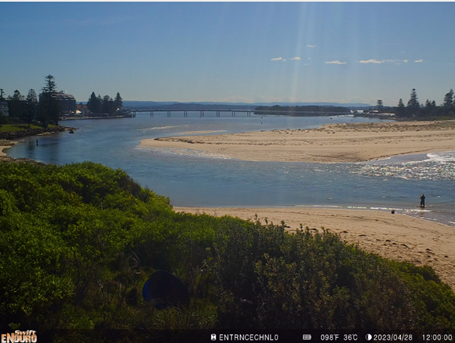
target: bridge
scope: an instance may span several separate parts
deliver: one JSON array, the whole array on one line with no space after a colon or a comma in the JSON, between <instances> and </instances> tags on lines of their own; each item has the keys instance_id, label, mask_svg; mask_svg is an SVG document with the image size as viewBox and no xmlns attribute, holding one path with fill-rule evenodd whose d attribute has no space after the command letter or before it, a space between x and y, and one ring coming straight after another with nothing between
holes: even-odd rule
<instances>
[{"instance_id":1,"label":"bridge","mask_svg":"<svg viewBox=\"0 0 455 343\"><path fill-rule=\"evenodd\" d=\"M221 117L221 113L224 112L231 113L231 117L235 117L237 113L246 113L246 116L251 116L251 114L255 112L253 109L131 109L131 112L135 117L137 112L150 112L150 117L154 117L155 112L166 112L168 117L172 117L172 112L183 112L183 117L188 117L188 112L199 112L200 117L204 117L206 112L215 112L216 117Z\"/></svg>"}]
</instances>

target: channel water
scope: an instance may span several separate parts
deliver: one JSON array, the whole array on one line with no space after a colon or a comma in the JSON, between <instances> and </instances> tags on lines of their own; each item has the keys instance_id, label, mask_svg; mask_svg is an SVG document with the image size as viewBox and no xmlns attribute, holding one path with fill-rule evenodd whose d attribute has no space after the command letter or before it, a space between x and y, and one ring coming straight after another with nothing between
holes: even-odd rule
<instances>
[{"instance_id":1,"label":"channel water","mask_svg":"<svg viewBox=\"0 0 455 343\"><path fill-rule=\"evenodd\" d=\"M25 138L16 146L8 150L8 155L17 158L30 158L41 162L61 165L76 162L91 161L124 170L140 185L170 198L171 204L178 206L237 207L266 207L298 206L373 209L389 211L393 209L406 214L455 226L455 152L395 157L386 160L357 163L334 163L258 162L244 161L186 149L159 149L139 147L140 140L185 134L190 131L220 131L227 133L281 129L301 129L316 128L328 123L363 122L372 122L380 120L349 116L329 117L244 116L199 117L199 112L189 112L188 117L174 111L171 118L157 112L153 118L147 113L138 114L135 118L104 120L83 120L65 121L60 124L78 128L73 135L66 132L55 135ZM422 211L419 207L419 197L423 192L426 197L427 208Z\"/></svg>"}]
</instances>

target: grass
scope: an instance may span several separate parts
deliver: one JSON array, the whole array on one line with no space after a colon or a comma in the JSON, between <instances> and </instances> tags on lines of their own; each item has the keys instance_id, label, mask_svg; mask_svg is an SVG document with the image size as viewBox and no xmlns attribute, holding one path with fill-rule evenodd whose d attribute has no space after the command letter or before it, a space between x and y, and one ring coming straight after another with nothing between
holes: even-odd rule
<instances>
[{"instance_id":1,"label":"grass","mask_svg":"<svg viewBox=\"0 0 455 343\"><path fill-rule=\"evenodd\" d=\"M29 128L27 124L21 124L19 125L4 125L0 126L0 132L6 132L23 131L29 129L41 129L42 127L37 125L31 124ZM55 127L55 125L48 125L49 128Z\"/></svg>"}]
</instances>

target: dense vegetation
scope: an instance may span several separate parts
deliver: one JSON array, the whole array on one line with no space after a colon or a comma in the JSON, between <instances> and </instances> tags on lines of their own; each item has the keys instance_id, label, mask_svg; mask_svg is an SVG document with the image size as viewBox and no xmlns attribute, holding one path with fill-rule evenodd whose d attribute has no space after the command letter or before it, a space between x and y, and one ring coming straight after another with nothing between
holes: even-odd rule
<instances>
[{"instance_id":1,"label":"dense vegetation","mask_svg":"<svg viewBox=\"0 0 455 343\"><path fill-rule=\"evenodd\" d=\"M395 113L397 119L414 120L430 120L453 119L455 118L455 109L454 92L452 89L444 95L443 101L441 105L437 106L435 101L427 99L424 104L419 102L416 89L412 89L407 105L404 104L402 99L400 98L396 107L386 107L382 105L382 100L378 100L376 108L379 112L391 112Z\"/></svg>"},{"instance_id":2,"label":"dense vegetation","mask_svg":"<svg viewBox=\"0 0 455 343\"><path fill-rule=\"evenodd\" d=\"M341 115L346 115L351 113L349 109L345 107L337 106L283 106L276 105L272 106L259 106L255 108L255 115L281 115L304 116L320 116Z\"/></svg>"},{"instance_id":3,"label":"dense vegetation","mask_svg":"<svg viewBox=\"0 0 455 343\"><path fill-rule=\"evenodd\" d=\"M303 229L295 234L285 233L285 223L263 225L230 217L215 218L210 216L175 213L168 199L138 185L125 172L87 162L62 166L0 163L0 332L35 329L39 338L58 329L73 330L45 341L102 341L104 329L119 329L148 338L159 333L155 329L336 329L357 330L372 329L378 332L409 332L414 330L443 333L455 330L455 295L449 287L442 283L431 268L389 261L342 242L338 236L326 230ZM179 276L188 287L191 298L189 308L159 310L142 299L141 290L151 273L158 269L167 270ZM88 332L97 333L98 339L79 329L99 329Z\"/></svg>"},{"instance_id":4,"label":"dense vegetation","mask_svg":"<svg viewBox=\"0 0 455 343\"><path fill-rule=\"evenodd\" d=\"M89 111L95 114L99 114L103 113L107 114L112 115L118 112L123 106L123 100L118 92L117 93L114 101L108 94L101 98L101 95L96 96L93 91L87 103L87 107Z\"/></svg>"},{"instance_id":5,"label":"dense vegetation","mask_svg":"<svg viewBox=\"0 0 455 343\"><path fill-rule=\"evenodd\" d=\"M30 126L34 123L46 127L51 123L56 127L64 111L59 104L57 87L55 79L52 75L45 76L45 85L42 89L39 98L34 89L30 89L26 98L19 90L15 90L12 96L4 97L3 89L0 89L0 101L6 101L8 105L8 115L5 115L0 109L0 127L5 124L20 124L24 123ZM123 106L123 100L118 92L114 100L106 94L102 99L100 95L96 96L93 91L87 103L87 107L92 113L99 114L103 113L113 115L117 113Z\"/></svg>"},{"instance_id":6,"label":"dense vegetation","mask_svg":"<svg viewBox=\"0 0 455 343\"><path fill-rule=\"evenodd\" d=\"M40 102L34 89L30 89L26 98L21 94L19 90L15 90L13 96L8 96L6 100L8 104L8 116L4 116L4 114L0 112L0 125L3 124L26 123L30 126L33 122L40 123L42 127L47 127L51 123L57 126L61 113L58 102L55 98L55 94L57 93L57 87L53 75L49 75L45 77L45 84L40 95ZM3 89L0 89L0 101L4 101L3 93Z\"/></svg>"}]
</instances>

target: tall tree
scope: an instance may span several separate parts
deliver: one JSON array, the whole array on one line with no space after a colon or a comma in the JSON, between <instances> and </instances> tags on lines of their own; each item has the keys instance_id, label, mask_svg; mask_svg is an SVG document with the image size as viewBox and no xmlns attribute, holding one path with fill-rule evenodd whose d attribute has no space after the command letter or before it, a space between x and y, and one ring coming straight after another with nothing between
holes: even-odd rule
<instances>
[{"instance_id":1,"label":"tall tree","mask_svg":"<svg viewBox=\"0 0 455 343\"><path fill-rule=\"evenodd\" d=\"M410 99L407 104L406 112L406 116L408 117L415 116L419 116L421 113L420 108L420 104L418 100L416 90L414 89L412 89L410 97Z\"/></svg>"},{"instance_id":2,"label":"tall tree","mask_svg":"<svg viewBox=\"0 0 455 343\"><path fill-rule=\"evenodd\" d=\"M30 89L27 96L26 101L26 108L24 113L23 120L27 123L28 123L29 127L35 117L37 113L38 103L38 101L36 93L34 89Z\"/></svg>"},{"instance_id":3,"label":"tall tree","mask_svg":"<svg viewBox=\"0 0 455 343\"><path fill-rule=\"evenodd\" d=\"M25 107L24 96L21 94L19 90L15 90L13 96L9 96L8 99L9 116L11 117L20 118L23 116L23 111L24 113Z\"/></svg>"},{"instance_id":4,"label":"tall tree","mask_svg":"<svg viewBox=\"0 0 455 343\"><path fill-rule=\"evenodd\" d=\"M116 110L120 110L123 106L123 101L122 97L121 97L119 92L118 92L115 98L115 100Z\"/></svg>"},{"instance_id":5,"label":"tall tree","mask_svg":"<svg viewBox=\"0 0 455 343\"><path fill-rule=\"evenodd\" d=\"M9 100L22 101L24 100L24 96L21 94L19 90L15 90L13 95L12 97L8 97Z\"/></svg>"},{"instance_id":6,"label":"tall tree","mask_svg":"<svg viewBox=\"0 0 455 343\"><path fill-rule=\"evenodd\" d=\"M446 94L444 98L443 105L445 108L449 108L453 106L454 104L454 93L453 89L449 89L451 90Z\"/></svg>"},{"instance_id":7,"label":"tall tree","mask_svg":"<svg viewBox=\"0 0 455 343\"><path fill-rule=\"evenodd\" d=\"M403 102L401 98L400 97L396 112L396 116L401 117L403 117L405 114L405 107Z\"/></svg>"},{"instance_id":8,"label":"tall tree","mask_svg":"<svg viewBox=\"0 0 455 343\"><path fill-rule=\"evenodd\" d=\"M103 99L100 94L98 94L97 99L97 103L99 104L98 107L99 105L99 109L98 113L102 113Z\"/></svg>"},{"instance_id":9,"label":"tall tree","mask_svg":"<svg viewBox=\"0 0 455 343\"><path fill-rule=\"evenodd\" d=\"M410 100L408 102L407 107L415 109L420 107L417 96L416 91L415 89L412 89Z\"/></svg>"},{"instance_id":10,"label":"tall tree","mask_svg":"<svg viewBox=\"0 0 455 343\"><path fill-rule=\"evenodd\" d=\"M382 112L383 110L383 101L381 100L377 100L377 107L376 105L378 112Z\"/></svg>"},{"instance_id":11,"label":"tall tree","mask_svg":"<svg viewBox=\"0 0 455 343\"><path fill-rule=\"evenodd\" d=\"M95 93L96 92L92 92L90 97L87 103L87 107L90 112L95 113L100 113L102 110L102 104L99 96L97 97Z\"/></svg>"},{"instance_id":12,"label":"tall tree","mask_svg":"<svg viewBox=\"0 0 455 343\"><path fill-rule=\"evenodd\" d=\"M57 125L58 125L59 115L60 117L60 111L57 100L57 90L53 75L49 75L45 77L45 86L43 87L39 105L39 119L43 126L47 126L48 122L50 121Z\"/></svg>"},{"instance_id":13,"label":"tall tree","mask_svg":"<svg viewBox=\"0 0 455 343\"><path fill-rule=\"evenodd\" d=\"M56 84L52 75L49 75L45 77L45 85L42 90L44 92L42 93L51 94L55 94L57 91Z\"/></svg>"},{"instance_id":14,"label":"tall tree","mask_svg":"<svg viewBox=\"0 0 455 343\"><path fill-rule=\"evenodd\" d=\"M113 102L112 97L111 99L109 95L105 95L102 100L102 112L111 115L112 113L112 106Z\"/></svg>"}]
</instances>

